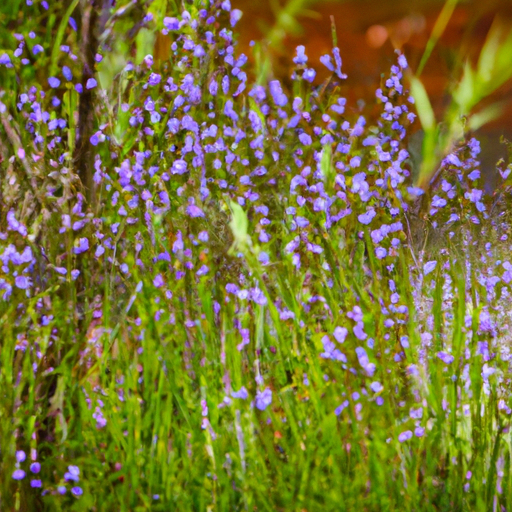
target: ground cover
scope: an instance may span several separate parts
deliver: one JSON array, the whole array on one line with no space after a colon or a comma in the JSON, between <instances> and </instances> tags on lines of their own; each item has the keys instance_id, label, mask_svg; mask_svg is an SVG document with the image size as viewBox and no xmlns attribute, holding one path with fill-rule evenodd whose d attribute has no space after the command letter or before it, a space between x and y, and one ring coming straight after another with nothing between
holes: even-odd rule
<instances>
[{"instance_id":1,"label":"ground cover","mask_svg":"<svg viewBox=\"0 0 512 512\"><path fill-rule=\"evenodd\" d=\"M289 54L296 67L288 87L271 76L261 46L254 45L254 68L249 69L246 56L237 52L235 27L242 13L225 1L187 3L184 9L154 1L140 18L132 63L120 37L134 25L121 6L107 18L87 5L77 26L74 1L59 18L46 2L25 8L50 13L41 32L13 33L14 48L0 53L1 188L0 247L0 504L2 510L301 510L511 510L510 289L512 274L509 234L510 164L498 162L499 185L494 195L485 195L478 161L479 143L468 134L473 118L460 117L462 105L469 109L496 84L490 79L505 66L497 50L493 68L467 69L448 121L441 127L434 123L420 81L409 72L406 56L399 54L376 94L374 114L365 116L340 96L339 85L345 77L335 32L333 52L320 60L332 75L319 85L304 46ZM409 139L422 123L425 135L423 161L412 162ZM170 58L162 62L145 51L160 33L171 45ZM102 24L106 39L94 41L94 24Z\"/></svg>"}]
</instances>

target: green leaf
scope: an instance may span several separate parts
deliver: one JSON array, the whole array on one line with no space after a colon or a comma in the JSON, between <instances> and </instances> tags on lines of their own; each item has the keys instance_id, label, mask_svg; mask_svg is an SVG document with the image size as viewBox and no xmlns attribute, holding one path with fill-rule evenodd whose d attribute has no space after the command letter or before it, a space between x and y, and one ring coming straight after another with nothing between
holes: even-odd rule
<instances>
[{"instance_id":1,"label":"green leaf","mask_svg":"<svg viewBox=\"0 0 512 512\"><path fill-rule=\"evenodd\" d=\"M248 241L248 219L246 213L238 203L230 201L230 208L232 212L232 219L229 224L235 240L230 251L238 249L242 250L247 247Z\"/></svg>"}]
</instances>

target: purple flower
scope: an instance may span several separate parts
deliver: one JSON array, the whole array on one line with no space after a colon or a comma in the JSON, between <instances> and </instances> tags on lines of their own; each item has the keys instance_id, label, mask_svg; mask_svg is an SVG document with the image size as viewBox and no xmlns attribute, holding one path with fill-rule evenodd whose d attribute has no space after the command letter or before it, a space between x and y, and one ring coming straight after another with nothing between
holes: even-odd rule
<instances>
[{"instance_id":1,"label":"purple flower","mask_svg":"<svg viewBox=\"0 0 512 512\"><path fill-rule=\"evenodd\" d=\"M22 469L18 469L13 472L12 477L15 480L22 480L26 475L25 471L21 470Z\"/></svg>"},{"instance_id":2,"label":"purple flower","mask_svg":"<svg viewBox=\"0 0 512 512\"><path fill-rule=\"evenodd\" d=\"M437 208L441 208L445 206L446 206L447 202L446 200L442 198L437 195L436 194L433 198L431 203L433 207Z\"/></svg>"},{"instance_id":3,"label":"purple flower","mask_svg":"<svg viewBox=\"0 0 512 512\"><path fill-rule=\"evenodd\" d=\"M312 83L314 80L316 76L316 71L312 68L307 68L305 69L304 69L302 77L303 77L303 79L310 83Z\"/></svg>"},{"instance_id":4,"label":"purple flower","mask_svg":"<svg viewBox=\"0 0 512 512\"><path fill-rule=\"evenodd\" d=\"M27 234L27 228L20 222L15 218L14 210L10 210L7 214L7 220L8 226L10 230L16 231L22 235L22 236L26 236Z\"/></svg>"},{"instance_id":5,"label":"purple flower","mask_svg":"<svg viewBox=\"0 0 512 512\"><path fill-rule=\"evenodd\" d=\"M11 65L11 62L10 58L8 54L4 53L5 54L0 55L0 65Z\"/></svg>"},{"instance_id":6,"label":"purple flower","mask_svg":"<svg viewBox=\"0 0 512 512\"><path fill-rule=\"evenodd\" d=\"M179 159L180 160L176 160L173 162L171 170L172 174L179 174L179 175L183 174L187 172L187 165L186 161Z\"/></svg>"},{"instance_id":7,"label":"purple flower","mask_svg":"<svg viewBox=\"0 0 512 512\"><path fill-rule=\"evenodd\" d=\"M179 28L179 21L177 18L173 17L165 17L163 21L164 25L167 30L178 30Z\"/></svg>"},{"instance_id":8,"label":"purple flower","mask_svg":"<svg viewBox=\"0 0 512 512\"><path fill-rule=\"evenodd\" d=\"M375 251L376 257L378 259L382 259L386 257L387 255L387 251L385 248L381 247L377 247Z\"/></svg>"},{"instance_id":9,"label":"purple flower","mask_svg":"<svg viewBox=\"0 0 512 512\"><path fill-rule=\"evenodd\" d=\"M364 331L364 326L363 322L357 322L353 329L354 334L359 340L363 340L367 338L367 334Z\"/></svg>"},{"instance_id":10,"label":"purple flower","mask_svg":"<svg viewBox=\"0 0 512 512\"><path fill-rule=\"evenodd\" d=\"M339 416L344 409L350 405L348 404L350 404L348 400L346 400L336 408L334 412L336 416Z\"/></svg>"},{"instance_id":11,"label":"purple flower","mask_svg":"<svg viewBox=\"0 0 512 512\"><path fill-rule=\"evenodd\" d=\"M270 388L266 388L263 392L258 391L256 395L256 407L260 410L265 410L272 402L272 392Z\"/></svg>"},{"instance_id":12,"label":"purple flower","mask_svg":"<svg viewBox=\"0 0 512 512\"><path fill-rule=\"evenodd\" d=\"M416 427L414 433L416 436L417 437L421 437L423 436L425 432L425 428L421 427Z\"/></svg>"},{"instance_id":13,"label":"purple flower","mask_svg":"<svg viewBox=\"0 0 512 512\"><path fill-rule=\"evenodd\" d=\"M405 56L402 54L400 54L398 58L398 62L399 66L403 69L406 69L408 66L407 60Z\"/></svg>"},{"instance_id":14,"label":"purple flower","mask_svg":"<svg viewBox=\"0 0 512 512\"><path fill-rule=\"evenodd\" d=\"M239 20L241 19L242 15L243 14L241 10L237 9L233 9L230 14L230 21L231 27L234 27Z\"/></svg>"},{"instance_id":15,"label":"purple flower","mask_svg":"<svg viewBox=\"0 0 512 512\"><path fill-rule=\"evenodd\" d=\"M71 491L74 496L81 496L83 493L82 487L76 486L72 488Z\"/></svg>"},{"instance_id":16,"label":"purple flower","mask_svg":"<svg viewBox=\"0 0 512 512\"><path fill-rule=\"evenodd\" d=\"M432 272L436 267L437 263L438 262L434 260L426 263L424 266L423 272L425 276Z\"/></svg>"},{"instance_id":17,"label":"purple flower","mask_svg":"<svg viewBox=\"0 0 512 512\"><path fill-rule=\"evenodd\" d=\"M301 45L297 46L296 50L297 52L297 56L293 58L293 62L298 65L301 65L306 64L307 60L308 62L308 58L305 54L305 46Z\"/></svg>"},{"instance_id":18,"label":"purple flower","mask_svg":"<svg viewBox=\"0 0 512 512\"><path fill-rule=\"evenodd\" d=\"M41 468L40 463L36 462L35 462L30 465L30 471L35 474L39 473L39 472Z\"/></svg>"},{"instance_id":19,"label":"purple flower","mask_svg":"<svg viewBox=\"0 0 512 512\"><path fill-rule=\"evenodd\" d=\"M348 333L348 331L346 328L337 326L334 330L333 334L335 338L339 343L343 343L345 340Z\"/></svg>"},{"instance_id":20,"label":"purple flower","mask_svg":"<svg viewBox=\"0 0 512 512\"><path fill-rule=\"evenodd\" d=\"M65 480L78 482L79 480L80 471L78 467L73 465L69 465L71 466L68 466L68 472L65 473L64 478Z\"/></svg>"},{"instance_id":21,"label":"purple flower","mask_svg":"<svg viewBox=\"0 0 512 512\"><path fill-rule=\"evenodd\" d=\"M312 141L312 138L308 134L303 132L304 133L299 134L299 139L301 143L305 146L307 146L311 145Z\"/></svg>"},{"instance_id":22,"label":"purple flower","mask_svg":"<svg viewBox=\"0 0 512 512\"><path fill-rule=\"evenodd\" d=\"M91 89L95 88L97 85L97 81L93 78L89 78L86 83L86 89L90 90Z\"/></svg>"},{"instance_id":23,"label":"purple flower","mask_svg":"<svg viewBox=\"0 0 512 512\"><path fill-rule=\"evenodd\" d=\"M369 208L366 213L362 214L361 213L358 217L359 222L365 225L367 225L371 223L372 219L376 216L376 212L373 208Z\"/></svg>"},{"instance_id":24,"label":"purple flower","mask_svg":"<svg viewBox=\"0 0 512 512\"><path fill-rule=\"evenodd\" d=\"M370 388L374 393L378 393L384 389L381 383L377 381L375 381L370 384Z\"/></svg>"},{"instance_id":25,"label":"purple flower","mask_svg":"<svg viewBox=\"0 0 512 512\"><path fill-rule=\"evenodd\" d=\"M269 86L270 92L276 105L282 107L288 103L288 99L284 93L281 86L280 82L278 80L270 81Z\"/></svg>"},{"instance_id":26,"label":"purple flower","mask_svg":"<svg viewBox=\"0 0 512 512\"><path fill-rule=\"evenodd\" d=\"M204 212L198 207L194 204L189 204L186 209L187 214L192 218L203 217L205 216Z\"/></svg>"},{"instance_id":27,"label":"purple flower","mask_svg":"<svg viewBox=\"0 0 512 512\"><path fill-rule=\"evenodd\" d=\"M230 395L234 398L244 399L244 400L248 398L248 394L247 390L243 385L238 392L233 391Z\"/></svg>"},{"instance_id":28,"label":"purple flower","mask_svg":"<svg viewBox=\"0 0 512 512\"><path fill-rule=\"evenodd\" d=\"M398 439L399 442L402 443L411 439L413 435L412 431L408 430L399 434Z\"/></svg>"},{"instance_id":29,"label":"purple flower","mask_svg":"<svg viewBox=\"0 0 512 512\"><path fill-rule=\"evenodd\" d=\"M25 276L16 276L15 281L15 286L20 289L28 289L31 285L31 279Z\"/></svg>"},{"instance_id":30,"label":"purple flower","mask_svg":"<svg viewBox=\"0 0 512 512\"><path fill-rule=\"evenodd\" d=\"M163 287L165 283L163 278L160 273L159 275L158 273L153 280L153 285L157 288Z\"/></svg>"},{"instance_id":31,"label":"purple flower","mask_svg":"<svg viewBox=\"0 0 512 512\"><path fill-rule=\"evenodd\" d=\"M31 479L30 486L33 488L41 488L42 486L42 481L39 479L33 479L32 481Z\"/></svg>"},{"instance_id":32,"label":"purple flower","mask_svg":"<svg viewBox=\"0 0 512 512\"><path fill-rule=\"evenodd\" d=\"M63 66L62 71L63 75L66 79L67 81L71 81L73 77L71 69L67 66Z\"/></svg>"},{"instance_id":33,"label":"purple flower","mask_svg":"<svg viewBox=\"0 0 512 512\"><path fill-rule=\"evenodd\" d=\"M80 238L77 245L75 246L73 250L74 254L80 254L88 250L89 248L89 241L88 239L84 237L85 238Z\"/></svg>"},{"instance_id":34,"label":"purple flower","mask_svg":"<svg viewBox=\"0 0 512 512\"><path fill-rule=\"evenodd\" d=\"M49 79L48 77L48 84L49 84L51 88L57 88L59 87L61 82L60 81L58 78L54 77L50 77Z\"/></svg>"},{"instance_id":35,"label":"purple flower","mask_svg":"<svg viewBox=\"0 0 512 512\"><path fill-rule=\"evenodd\" d=\"M441 351L437 353L438 358L442 360L445 364L449 365L450 364L454 361L454 356L445 352Z\"/></svg>"},{"instance_id":36,"label":"purple flower","mask_svg":"<svg viewBox=\"0 0 512 512\"><path fill-rule=\"evenodd\" d=\"M151 73L148 80L149 85L154 86L161 82L161 75L156 73Z\"/></svg>"},{"instance_id":37,"label":"purple flower","mask_svg":"<svg viewBox=\"0 0 512 512\"><path fill-rule=\"evenodd\" d=\"M15 457L17 462L20 463L25 461L26 459L26 453L22 450L20 450L16 452Z\"/></svg>"}]
</instances>

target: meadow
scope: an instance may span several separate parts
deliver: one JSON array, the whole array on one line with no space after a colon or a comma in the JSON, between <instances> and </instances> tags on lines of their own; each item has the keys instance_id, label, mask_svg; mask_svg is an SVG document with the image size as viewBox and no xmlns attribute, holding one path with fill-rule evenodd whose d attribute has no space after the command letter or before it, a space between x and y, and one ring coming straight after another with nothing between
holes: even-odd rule
<instances>
[{"instance_id":1,"label":"meadow","mask_svg":"<svg viewBox=\"0 0 512 512\"><path fill-rule=\"evenodd\" d=\"M486 194L479 164L480 145L471 132L490 117L491 110L472 116L474 107L508 78L512 34L495 27L475 67L469 64L452 91L452 102L442 123L436 120L420 78L410 71L406 56L398 52L375 95L375 104L362 113L342 97L339 86L346 79L333 27L333 50L319 59L330 77L318 84L316 63L309 62L305 46L289 49L294 71L287 83L274 77L262 43L254 43L250 58L237 50L236 24L243 14L228 1L152 2L141 14L142 2L120 2L108 11L95 11L97 4L74 0L64 4L26 1L0 6L5 24L27 29L0 31L0 510L29 511L512 511L511 436L511 305L510 211L512 164L497 161L498 186ZM410 153L410 137L421 128L424 132L422 158L415 162ZM151 54L156 38L169 42L170 56L164 60Z\"/></svg>"}]
</instances>

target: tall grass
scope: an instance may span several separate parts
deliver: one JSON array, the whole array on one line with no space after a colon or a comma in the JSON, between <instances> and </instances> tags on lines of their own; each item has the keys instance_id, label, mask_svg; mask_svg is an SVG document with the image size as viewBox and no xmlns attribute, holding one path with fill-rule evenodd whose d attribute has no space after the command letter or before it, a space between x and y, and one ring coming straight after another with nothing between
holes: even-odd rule
<instances>
[{"instance_id":1,"label":"tall grass","mask_svg":"<svg viewBox=\"0 0 512 512\"><path fill-rule=\"evenodd\" d=\"M380 117L366 120L346 109L336 86L343 77L337 51L321 60L333 74L320 88L309 84L308 64L297 50L293 90L285 92L276 80L259 89L241 73L246 59L233 50L231 30L240 14L226 2L193 2L182 15L168 2L153 2L142 18L133 56L156 29L172 44L168 63L146 56L117 73L111 68L125 50L113 43L132 21L118 5L104 43L93 74L99 84L83 83L80 58L75 61L63 44L77 52L81 29L65 19L78 17L71 6L49 42L39 32L21 48L34 60L33 43L43 45L42 62L23 64L11 48L1 70L2 209L0 221L0 509L23 511L354 510L511 510L509 334L511 264L508 260L510 166L500 165L501 184L494 198L481 195L477 140L462 137L437 163L435 178L425 192L413 184L406 147L415 122L414 101L403 84L408 62L401 54L377 95ZM93 90L94 130L85 146L92 165L94 195L78 179L74 155L81 90L77 85ZM56 25L57 6L50 6L48 21Z\"/></svg>"}]
</instances>

